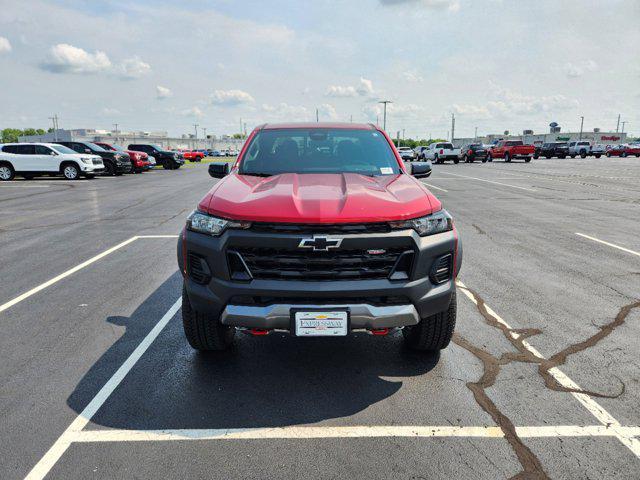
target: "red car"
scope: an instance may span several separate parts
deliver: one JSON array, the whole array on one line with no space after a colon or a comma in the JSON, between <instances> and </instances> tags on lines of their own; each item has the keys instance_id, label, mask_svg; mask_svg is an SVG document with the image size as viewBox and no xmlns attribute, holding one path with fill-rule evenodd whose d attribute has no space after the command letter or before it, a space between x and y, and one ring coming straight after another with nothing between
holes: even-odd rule
<instances>
[{"instance_id":1,"label":"red car","mask_svg":"<svg viewBox=\"0 0 640 480\"><path fill-rule=\"evenodd\" d=\"M193 162L201 162L204 157L204 153L202 152L191 150L185 149L181 149L179 150L183 155L185 159L185 160L189 160Z\"/></svg>"},{"instance_id":2,"label":"red car","mask_svg":"<svg viewBox=\"0 0 640 480\"><path fill-rule=\"evenodd\" d=\"M526 145L521 141L513 140L499 141L488 153L488 161L492 161L494 159L499 159L503 158L505 162L509 162L513 159L524 159L525 162L530 162L534 155L535 151L535 147L532 145Z\"/></svg>"},{"instance_id":3,"label":"red car","mask_svg":"<svg viewBox=\"0 0 640 480\"><path fill-rule=\"evenodd\" d=\"M111 151L115 151L124 152L129 154L131 161L134 174L135 173L140 173L150 168L152 163L148 159L148 155L143 152L127 150L120 146L106 143L102 142L93 142L105 149Z\"/></svg>"},{"instance_id":4,"label":"red car","mask_svg":"<svg viewBox=\"0 0 640 480\"><path fill-rule=\"evenodd\" d=\"M438 351L450 344L456 317L456 277L461 267L462 249L453 221L440 202L418 178L431 175L430 162L405 165L385 132L374 125L349 123L293 123L260 126L253 131L230 171L229 164L209 164L209 174L219 179L188 218L178 242L178 266L184 278L182 301L183 326L188 343L197 350L226 350L237 331L259 336L285 331L296 337L340 337L359 332L382 336L399 329L408 347L423 351Z\"/></svg>"},{"instance_id":5,"label":"red car","mask_svg":"<svg viewBox=\"0 0 640 480\"><path fill-rule=\"evenodd\" d=\"M617 145L613 146L606 152L606 156L609 157L616 156L623 157L631 156L640 157L640 145L635 144L633 145Z\"/></svg>"}]
</instances>

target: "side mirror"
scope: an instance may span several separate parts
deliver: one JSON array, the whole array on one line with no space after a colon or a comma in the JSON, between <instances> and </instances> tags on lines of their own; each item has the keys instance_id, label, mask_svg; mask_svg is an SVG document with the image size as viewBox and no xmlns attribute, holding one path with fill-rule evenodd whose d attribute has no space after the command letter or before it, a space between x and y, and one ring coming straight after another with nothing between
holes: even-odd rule
<instances>
[{"instance_id":1,"label":"side mirror","mask_svg":"<svg viewBox=\"0 0 640 480\"><path fill-rule=\"evenodd\" d=\"M229 174L229 164L225 162L221 164L210 164L208 168L209 175L214 178L222 178Z\"/></svg>"},{"instance_id":2,"label":"side mirror","mask_svg":"<svg viewBox=\"0 0 640 480\"><path fill-rule=\"evenodd\" d=\"M416 178L425 178L430 176L432 172L432 166L430 162L426 162L422 163L410 163L411 168L410 173Z\"/></svg>"}]
</instances>

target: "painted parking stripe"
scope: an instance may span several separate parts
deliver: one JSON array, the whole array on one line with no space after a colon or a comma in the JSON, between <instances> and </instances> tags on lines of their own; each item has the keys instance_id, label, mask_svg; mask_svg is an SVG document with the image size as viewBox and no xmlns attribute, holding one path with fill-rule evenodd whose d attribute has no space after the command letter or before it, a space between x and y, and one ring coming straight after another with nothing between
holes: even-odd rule
<instances>
[{"instance_id":1,"label":"painted parking stripe","mask_svg":"<svg viewBox=\"0 0 640 480\"><path fill-rule=\"evenodd\" d=\"M135 236L116 245L70 269L28 291L1 305L0 306L0 312L4 311L52 285L98 261L127 245L139 239L148 238L177 238L177 235L146 235L142 236Z\"/></svg>"},{"instance_id":2,"label":"painted parking stripe","mask_svg":"<svg viewBox=\"0 0 640 480\"><path fill-rule=\"evenodd\" d=\"M619 421L613 417L610 413L590 396L584 393L572 392L570 393L604 426L622 427ZM640 459L640 440L630 435L625 434L623 430L616 430L614 436L629 449ZM549 369L549 374L553 376L558 383L564 387L573 390L582 390L582 388L557 367ZM487 312L510 331L511 338L518 339L522 336L513 331L512 327L487 305L483 304ZM472 292L466 288L463 282L457 280L456 283L461 290L475 305L478 305L478 300ZM521 345L538 358L544 359L545 357L534 347L526 340L522 340Z\"/></svg>"},{"instance_id":3,"label":"painted parking stripe","mask_svg":"<svg viewBox=\"0 0 640 480\"><path fill-rule=\"evenodd\" d=\"M606 245L613 248L629 253L633 255L640 256L640 252L639 252L614 244L591 236L576 232L575 234L581 237L586 238L595 242Z\"/></svg>"},{"instance_id":4,"label":"painted parking stripe","mask_svg":"<svg viewBox=\"0 0 640 480\"><path fill-rule=\"evenodd\" d=\"M25 478L28 480L43 479L68 448L73 441L75 434L83 429L146 351L164 328L179 310L181 305L181 297L175 302L131 354L70 425L61 435Z\"/></svg>"},{"instance_id":5,"label":"painted parking stripe","mask_svg":"<svg viewBox=\"0 0 640 480\"><path fill-rule=\"evenodd\" d=\"M430 188L432 188L443 192L447 192L449 191L440 187L435 186L425 182L422 182L422 183Z\"/></svg>"},{"instance_id":6,"label":"painted parking stripe","mask_svg":"<svg viewBox=\"0 0 640 480\"><path fill-rule=\"evenodd\" d=\"M206 429L130 430L87 430L76 433L72 441L82 443L111 442L152 442L175 441L250 440L305 439L347 438L395 438L400 437L417 438L456 437L492 438L504 438L504 433L500 427L492 426L392 426L338 426L316 427L296 426L272 428ZM524 438L616 436L622 434L626 436L640 436L640 427L616 427L600 425L586 426L568 425L566 426L526 426L516 427L517 435Z\"/></svg>"},{"instance_id":7,"label":"painted parking stripe","mask_svg":"<svg viewBox=\"0 0 640 480\"><path fill-rule=\"evenodd\" d=\"M535 192L537 190L529 188L500 182L496 182L491 180L481 178L462 175L443 171L442 173L448 175L452 175L457 177L466 178L493 184L519 189L527 191Z\"/></svg>"}]
</instances>

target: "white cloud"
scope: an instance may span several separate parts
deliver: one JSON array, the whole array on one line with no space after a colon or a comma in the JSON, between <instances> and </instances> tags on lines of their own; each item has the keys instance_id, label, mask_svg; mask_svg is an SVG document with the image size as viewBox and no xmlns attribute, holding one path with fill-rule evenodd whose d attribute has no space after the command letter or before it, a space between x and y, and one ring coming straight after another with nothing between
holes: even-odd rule
<instances>
[{"instance_id":1,"label":"white cloud","mask_svg":"<svg viewBox=\"0 0 640 480\"><path fill-rule=\"evenodd\" d=\"M326 104L321 104L318 108L318 112L320 121L335 120L339 117L338 116L334 106L330 104L324 103Z\"/></svg>"},{"instance_id":2,"label":"white cloud","mask_svg":"<svg viewBox=\"0 0 640 480\"><path fill-rule=\"evenodd\" d=\"M158 99L165 99L170 97L173 96L173 93L169 88L158 85L157 87L156 85L156 95Z\"/></svg>"},{"instance_id":3,"label":"white cloud","mask_svg":"<svg viewBox=\"0 0 640 480\"><path fill-rule=\"evenodd\" d=\"M0 36L0 54L12 52L12 48L11 44L7 38Z\"/></svg>"},{"instance_id":4,"label":"white cloud","mask_svg":"<svg viewBox=\"0 0 640 480\"><path fill-rule=\"evenodd\" d=\"M180 113L182 116L189 117L194 117L198 119L200 119L204 117L204 113L199 107L195 106L194 107L187 109L181 111Z\"/></svg>"},{"instance_id":5,"label":"white cloud","mask_svg":"<svg viewBox=\"0 0 640 480\"><path fill-rule=\"evenodd\" d=\"M254 98L248 93L244 91L236 89L230 90L215 90L211 97L211 103L216 105L231 106L250 103L254 102Z\"/></svg>"},{"instance_id":6,"label":"white cloud","mask_svg":"<svg viewBox=\"0 0 640 480\"><path fill-rule=\"evenodd\" d=\"M284 102L277 105L264 104L260 107L267 117L271 119L291 121L306 121L310 119L310 112L306 107L302 106L291 105Z\"/></svg>"},{"instance_id":7,"label":"white cloud","mask_svg":"<svg viewBox=\"0 0 640 480\"><path fill-rule=\"evenodd\" d=\"M80 48L67 44L58 44L51 47L48 57L41 65L42 69L55 73L91 74L108 71L113 66L107 55L101 51L97 51L90 53Z\"/></svg>"},{"instance_id":8,"label":"white cloud","mask_svg":"<svg viewBox=\"0 0 640 480\"><path fill-rule=\"evenodd\" d=\"M151 67L147 62L143 62L138 56L126 59L116 68L116 70L119 76L124 79L136 79L141 77L147 74L151 71Z\"/></svg>"},{"instance_id":9,"label":"white cloud","mask_svg":"<svg viewBox=\"0 0 640 480\"><path fill-rule=\"evenodd\" d=\"M589 59L578 63L569 62L565 64L565 72L567 76L571 78L575 78L579 77L583 75L587 72L591 72L597 70L598 64L593 60Z\"/></svg>"},{"instance_id":10,"label":"white cloud","mask_svg":"<svg viewBox=\"0 0 640 480\"><path fill-rule=\"evenodd\" d=\"M372 81L361 77L358 86L344 86L330 85L325 92L325 96L334 97L347 97L366 96L370 96L375 93Z\"/></svg>"},{"instance_id":11,"label":"white cloud","mask_svg":"<svg viewBox=\"0 0 640 480\"><path fill-rule=\"evenodd\" d=\"M402 73L403 78L408 82L413 83L419 83L424 81L424 79L417 71L413 70L409 70Z\"/></svg>"},{"instance_id":12,"label":"white cloud","mask_svg":"<svg viewBox=\"0 0 640 480\"><path fill-rule=\"evenodd\" d=\"M101 113L102 115L107 116L119 115L122 113L117 109L108 107L104 107L103 109L102 107Z\"/></svg>"},{"instance_id":13,"label":"white cloud","mask_svg":"<svg viewBox=\"0 0 640 480\"><path fill-rule=\"evenodd\" d=\"M381 4L390 6L394 5L413 4L418 4L430 9L437 10L448 10L452 12L457 12L460 8L460 4L458 0L380 0Z\"/></svg>"}]
</instances>

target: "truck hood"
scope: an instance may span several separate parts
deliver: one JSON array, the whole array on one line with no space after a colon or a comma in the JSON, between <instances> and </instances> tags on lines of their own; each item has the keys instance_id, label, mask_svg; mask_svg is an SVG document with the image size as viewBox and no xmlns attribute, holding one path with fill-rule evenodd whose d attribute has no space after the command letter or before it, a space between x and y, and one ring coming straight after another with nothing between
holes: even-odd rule
<instances>
[{"instance_id":1,"label":"truck hood","mask_svg":"<svg viewBox=\"0 0 640 480\"><path fill-rule=\"evenodd\" d=\"M266 177L249 176L232 173L217 183L199 204L199 209L212 215L230 219L267 222L298 223L361 223L408 219L426 215L441 209L441 204L422 183L407 174L373 177L350 173L340 174L299 174L289 173Z\"/></svg>"}]
</instances>

